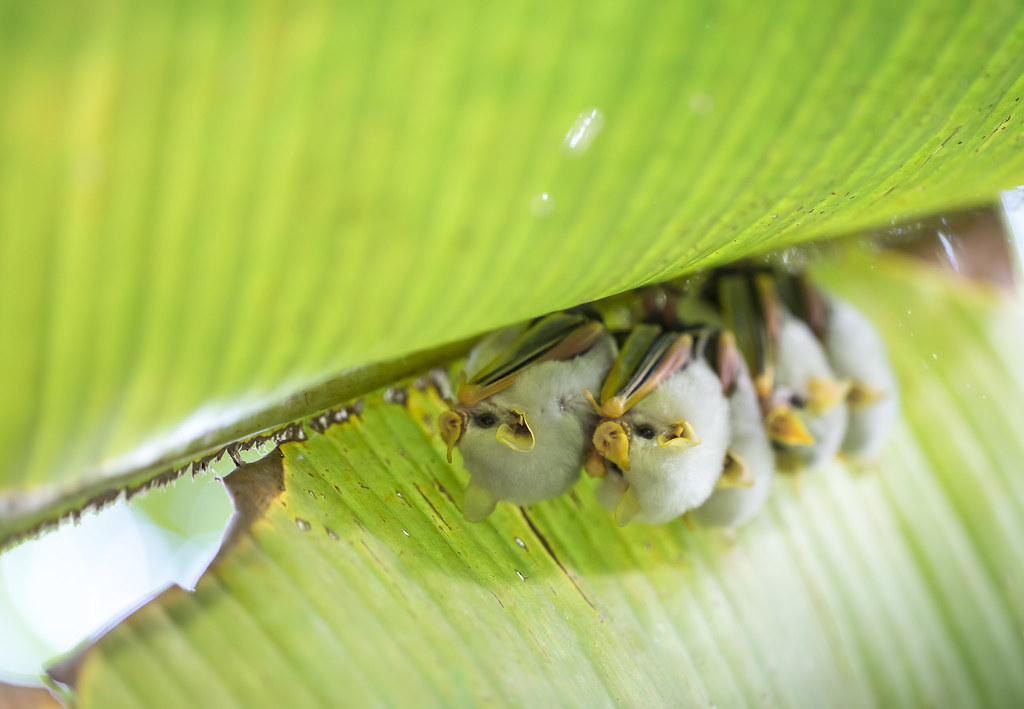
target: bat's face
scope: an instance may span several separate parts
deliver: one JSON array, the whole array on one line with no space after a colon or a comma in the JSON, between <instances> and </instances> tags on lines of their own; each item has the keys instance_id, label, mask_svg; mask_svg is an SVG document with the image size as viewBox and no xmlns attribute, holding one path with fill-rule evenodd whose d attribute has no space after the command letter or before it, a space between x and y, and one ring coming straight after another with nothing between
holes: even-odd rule
<instances>
[{"instance_id":1,"label":"bat's face","mask_svg":"<svg viewBox=\"0 0 1024 709\"><path fill-rule=\"evenodd\" d=\"M614 506L616 521L621 525L633 520L652 523L667 522L698 506L710 496L722 472L729 438L728 402L722 393L721 381L707 363L698 359L666 379L617 419L603 421L595 431L594 442L600 453L615 466L609 471L600 496L606 506ZM620 496L618 500L611 499L617 491Z\"/></svg>"},{"instance_id":2,"label":"bat's face","mask_svg":"<svg viewBox=\"0 0 1024 709\"><path fill-rule=\"evenodd\" d=\"M472 521L487 517L498 500L522 505L535 503L565 493L578 477L597 416L585 397L585 390L599 386L616 355L614 343L608 333L602 333L586 351L569 358L531 364L516 371L513 383L491 395L471 403L460 404L441 418L442 435L451 447L457 443L471 478L463 511Z\"/></svg>"},{"instance_id":3,"label":"bat's face","mask_svg":"<svg viewBox=\"0 0 1024 709\"><path fill-rule=\"evenodd\" d=\"M786 471L813 470L834 459L838 452L846 430L848 415L845 400L849 385L837 380L828 362L823 348L808 326L795 318L787 317L780 327L777 348L778 353L775 386L765 424L777 450L779 468Z\"/></svg>"},{"instance_id":4,"label":"bat's face","mask_svg":"<svg viewBox=\"0 0 1024 709\"><path fill-rule=\"evenodd\" d=\"M558 368L565 366L561 361L541 364L523 373L515 385L465 410L467 423L459 448L474 484L489 490L497 499L520 504L531 504L564 493L578 477L587 440L587 428L593 414L587 411L581 394L572 395L571 391L552 392L545 384L559 378Z\"/></svg>"}]
</instances>

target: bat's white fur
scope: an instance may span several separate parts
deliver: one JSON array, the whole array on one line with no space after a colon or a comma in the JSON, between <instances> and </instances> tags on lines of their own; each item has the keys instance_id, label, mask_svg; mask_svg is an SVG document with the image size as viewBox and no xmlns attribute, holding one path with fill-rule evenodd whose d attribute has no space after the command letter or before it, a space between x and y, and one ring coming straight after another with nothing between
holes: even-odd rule
<instances>
[{"instance_id":1,"label":"bat's white fur","mask_svg":"<svg viewBox=\"0 0 1024 709\"><path fill-rule=\"evenodd\" d=\"M748 368L741 358L735 387L729 397L730 435L728 449L741 457L750 469L754 478L754 486L747 488L729 488L715 490L707 501L695 510L695 516L707 525L738 526L748 521L761 509L770 491L775 468L775 460L771 445L765 430L758 400Z\"/></svg>"},{"instance_id":2,"label":"bat's white fur","mask_svg":"<svg viewBox=\"0 0 1024 709\"><path fill-rule=\"evenodd\" d=\"M829 296L829 318L824 340L827 354L837 376L862 383L884 394L881 399L862 407L850 406L848 426L840 448L844 454L856 460L868 460L877 457L895 423L899 408L899 392L897 380L890 363L885 344L870 321L854 307L841 299Z\"/></svg>"},{"instance_id":3,"label":"bat's white fur","mask_svg":"<svg viewBox=\"0 0 1024 709\"><path fill-rule=\"evenodd\" d=\"M598 392L617 352L612 337L606 333L586 352L569 360L545 362L526 367L518 376L514 384L466 410L469 416L467 428L458 446L474 484L493 494L495 498L521 505L531 504L557 496L567 491L579 476L585 451L596 424L596 414L585 396L585 391ZM512 409L524 413L535 440L534 448L527 452L516 451L496 439L496 430L501 423L513 421ZM481 428L474 420L485 411L495 416L497 423L490 428Z\"/></svg>"},{"instance_id":4,"label":"bat's white fur","mask_svg":"<svg viewBox=\"0 0 1024 709\"><path fill-rule=\"evenodd\" d=\"M775 382L776 389L796 393L805 399L809 398L809 382L813 377L835 379L835 375L820 343L806 323L784 312L778 337ZM788 469L801 469L809 473L836 458L846 430L848 415L846 403L842 401L823 414L817 415L809 409L794 409L815 441L812 445L781 446L779 464Z\"/></svg>"},{"instance_id":5,"label":"bat's white fur","mask_svg":"<svg viewBox=\"0 0 1024 709\"><path fill-rule=\"evenodd\" d=\"M720 380L704 360L697 360L669 378L625 413L622 418L629 432L629 471L623 471L621 479L615 472L608 472L598 496L599 502L613 510L626 484L641 506L633 521L655 523L668 522L704 502L711 494L721 472L729 437L728 403L722 393ZM636 433L641 426L650 425L658 434L666 431L672 423L686 419L702 442L692 448L659 445L656 439L641 438Z\"/></svg>"}]
</instances>

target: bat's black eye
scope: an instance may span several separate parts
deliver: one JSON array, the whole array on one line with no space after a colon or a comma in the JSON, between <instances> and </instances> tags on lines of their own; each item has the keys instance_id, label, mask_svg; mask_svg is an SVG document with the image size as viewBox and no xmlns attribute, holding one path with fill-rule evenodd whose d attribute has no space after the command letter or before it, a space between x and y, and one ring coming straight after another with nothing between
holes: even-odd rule
<instances>
[{"instance_id":1,"label":"bat's black eye","mask_svg":"<svg viewBox=\"0 0 1024 709\"><path fill-rule=\"evenodd\" d=\"M490 428L496 423L496 419L494 415L490 413L483 413L476 417L475 421L478 426L482 428Z\"/></svg>"},{"instance_id":2,"label":"bat's black eye","mask_svg":"<svg viewBox=\"0 0 1024 709\"><path fill-rule=\"evenodd\" d=\"M803 397L798 394L794 394L789 398L789 403L795 408L799 408L801 409L806 407L806 401Z\"/></svg>"},{"instance_id":3,"label":"bat's black eye","mask_svg":"<svg viewBox=\"0 0 1024 709\"><path fill-rule=\"evenodd\" d=\"M648 425L644 425L637 428L637 435L642 438L647 439L652 439L655 437L655 433L652 427Z\"/></svg>"}]
</instances>

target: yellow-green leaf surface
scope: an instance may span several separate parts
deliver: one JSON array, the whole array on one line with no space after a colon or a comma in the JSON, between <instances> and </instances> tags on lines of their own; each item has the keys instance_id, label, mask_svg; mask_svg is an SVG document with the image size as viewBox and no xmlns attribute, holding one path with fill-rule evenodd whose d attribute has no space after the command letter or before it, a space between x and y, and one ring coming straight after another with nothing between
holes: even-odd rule
<instances>
[{"instance_id":1,"label":"yellow-green leaf surface","mask_svg":"<svg viewBox=\"0 0 1024 709\"><path fill-rule=\"evenodd\" d=\"M838 464L795 485L786 478L777 485L767 507L732 539L720 531L672 525L617 527L593 499L593 481L585 478L566 497L524 509L503 504L485 523L467 524L457 506L467 475L444 461L444 446L422 418L442 409L436 394L410 389L405 405L368 396L362 414L228 477L246 524L237 525L231 544L191 594L175 589L146 606L85 652L77 679L83 706L361 706L1017 706L1024 695L1023 554L1017 541L1024 535L1024 447L1016 430L1024 412L1022 309L905 260L868 255L819 268L825 282L863 307L887 338L903 389L905 412L881 463L858 473Z\"/></svg>"},{"instance_id":2,"label":"yellow-green leaf surface","mask_svg":"<svg viewBox=\"0 0 1024 709\"><path fill-rule=\"evenodd\" d=\"M787 243L889 222L890 218L987 201L1000 189L1024 183L1024 15L1018 0L694 2L274 2L105 0L67 5L0 1L0 367L5 401L0 410L0 505L7 533L68 495L95 493L146 467L201 453L201 449L282 421L257 413L352 366L386 360L683 271Z\"/></svg>"}]
</instances>

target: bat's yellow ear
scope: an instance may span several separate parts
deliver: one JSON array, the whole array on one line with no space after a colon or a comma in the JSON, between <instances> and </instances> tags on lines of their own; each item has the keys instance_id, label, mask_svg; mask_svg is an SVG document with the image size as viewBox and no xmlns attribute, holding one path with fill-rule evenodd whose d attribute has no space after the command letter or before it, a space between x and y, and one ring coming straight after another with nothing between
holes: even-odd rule
<instances>
[{"instance_id":1,"label":"bat's yellow ear","mask_svg":"<svg viewBox=\"0 0 1024 709\"><path fill-rule=\"evenodd\" d=\"M593 443L598 452L608 460L617 465L625 471L629 471L628 448L628 437L622 425L618 421L605 420L598 425L593 436Z\"/></svg>"},{"instance_id":2,"label":"bat's yellow ear","mask_svg":"<svg viewBox=\"0 0 1024 709\"><path fill-rule=\"evenodd\" d=\"M866 383L859 380L854 380L851 385L847 395L847 401L852 409L857 410L865 408L885 398L887 392L871 386Z\"/></svg>"},{"instance_id":3,"label":"bat's yellow ear","mask_svg":"<svg viewBox=\"0 0 1024 709\"><path fill-rule=\"evenodd\" d=\"M716 484L714 489L745 488L751 488L755 483L753 471L740 455L732 451L727 451L724 460L722 473Z\"/></svg>"},{"instance_id":4,"label":"bat's yellow ear","mask_svg":"<svg viewBox=\"0 0 1024 709\"><path fill-rule=\"evenodd\" d=\"M813 413L821 415L826 413L847 398L851 385L849 380L837 381L830 377L813 377L808 380L808 406Z\"/></svg>"},{"instance_id":5,"label":"bat's yellow ear","mask_svg":"<svg viewBox=\"0 0 1024 709\"><path fill-rule=\"evenodd\" d=\"M466 414L449 409L441 413L439 417L439 427L442 439L447 444L447 462L452 463L452 452L454 447L462 437L466 427Z\"/></svg>"}]
</instances>

